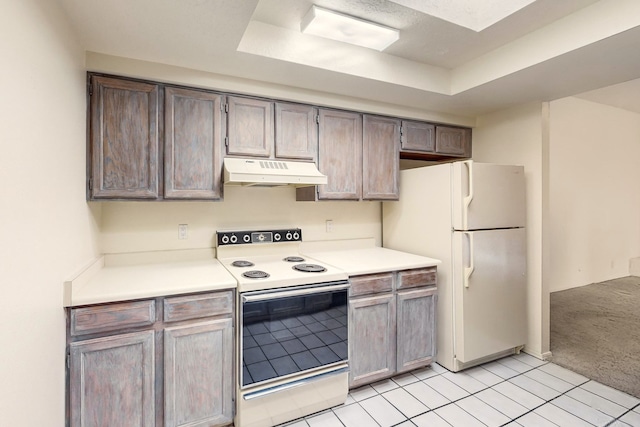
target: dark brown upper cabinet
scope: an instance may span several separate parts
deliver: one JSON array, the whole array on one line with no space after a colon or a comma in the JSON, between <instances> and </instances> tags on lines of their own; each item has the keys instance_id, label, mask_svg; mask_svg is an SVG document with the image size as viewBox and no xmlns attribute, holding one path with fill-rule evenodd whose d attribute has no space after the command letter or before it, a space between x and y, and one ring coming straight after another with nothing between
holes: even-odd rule
<instances>
[{"instance_id":1,"label":"dark brown upper cabinet","mask_svg":"<svg viewBox=\"0 0 640 427\"><path fill-rule=\"evenodd\" d=\"M458 127L447 126L415 121L402 121L402 131L400 157L410 159L420 159L437 161L455 158L471 158L471 129Z\"/></svg>"},{"instance_id":2,"label":"dark brown upper cabinet","mask_svg":"<svg viewBox=\"0 0 640 427\"><path fill-rule=\"evenodd\" d=\"M159 85L99 76L92 76L90 82L90 119L89 158L91 165L88 175L88 194L90 199L156 199L159 195L158 171L159 167L159 122L160 114Z\"/></svg>"},{"instance_id":3,"label":"dark brown upper cabinet","mask_svg":"<svg viewBox=\"0 0 640 427\"><path fill-rule=\"evenodd\" d=\"M275 158L297 160L313 162L317 160L318 140L317 109L311 106L299 104L275 103Z\"/></svg>"},{"instance_id":4,"label":"dark brown upper cabinet","mask_svg":"<svg viewBox=\"0 0 640 427\"><path fill-rule=\"evenodd\" d=\"M400 120L394 118L364 115L363 120L363 191L362 196L363 200L398 200L399 194L399 158L400 136Z\"/></svg>"},{"instance_id":5,"label":"dark brown upper cabinet","mask_svg":"<svg viewBox=\"0 0 640 427\"><path fill-rule=\"evenodd\" d=\"M443 126L436 126L436 137L435 152L439 154L448 155L458 157L471 157L471 129Z\"/></svg>"},{"instance_id":6,"label":"dark brown upper cabinet","mask_svg":"<svg viewBox=\"0 0 640 427\"><path fill-rule=\"evenodd\" d=\"M328 176L328 184L318 186L317 199L342 200L360 200L362 193L362 115L357 113L325 109L319 109L319 142L318 165L320 172Z\"/></svg>"},{"instance_id":7,"label":"dark brown upper cabinet","mask_svg":"<svg viewBox=\"0 0 640 427\"><path fill-rule=\"evenodd\" d=\"M205 90L93 73L89 73L88 143L87 160L87 200L222 200L223 185L222 180L223 157L228 156L315 162L328 179L327 185L297 188L296 200L398 200L399 158L439 161L471 157L471 129L360 113Z\"/></svg>"},{"instance_id":8,"label":"dark brown upper cabinet","mask_svg":"<svg viewBox=\"0 0 640 427\"><path fill-rule=\"evenodd\" d=\"M224 133L221 107L223 96L215 93L171 87L166 87L165 92L165 135L164 158L164 199L186 199L217 200L221 198L222 140Z\"/></svg>"},{"instance_id":9,"label":"dark brown upper cabinet","mask_svg":"<svg viewBox=\"0 0 640 427\"><path fill-rule=\"evenodd\" d=\"M259 99L230 96L226 99L228 103L227 111L227 155L238 156L246 156L271 158L274 142L274 128L273 124L274 110L273 102Z\"/></svg>"},{"instance_id":10,"label":"dark brown upper cabinet","mask_svg":"<svg viewBox=\"0 0 640 427\"><path fill-rule=\"evenodd\" d=\"M435 125L429 123L403 120L401 126L402 130L401 141L401 149L406 151L435 152Z\"/></svg>"}]
</instances>

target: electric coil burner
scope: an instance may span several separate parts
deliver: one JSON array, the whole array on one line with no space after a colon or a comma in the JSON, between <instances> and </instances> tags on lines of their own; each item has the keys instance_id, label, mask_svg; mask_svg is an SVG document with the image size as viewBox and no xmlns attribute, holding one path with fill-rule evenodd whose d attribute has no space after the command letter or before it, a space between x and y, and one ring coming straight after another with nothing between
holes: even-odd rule
<instances>
[{"instance_id":1,"label":"electric coil burner","mask_svg":"<svg viewBox=\"0 0 640 427\"><path fill-rule=\"evenodd\" d=\"M320 265L316 264L310 264L306 263L304 264L298 264L292 267L294 269L298 271L312 273L321 273L326 271L328 270L324 267Z\"/></svg>"},{"instance_id":2,"label":"electric coil burner","mask_svg":"<svg viewBox=\"0 0 640 427\"><path fill-rule=\"evenodd\" d=\"M217 258L237 280L237 390L235 427L265 427L279 424L344 403L348 392L348 277L346 273L334 267L300 255L301 229L290 229L255 231L226 231L217 233Z\"/></svg>"},{"instance_id":3,"label":"electric coil burner","mask_svg":"<svg viewBox=\"0 0 640 427\"><path fill-rule=\"evenodd\" d=\"M232 263L231 265L235 267L251 267L255 265L251 262L246 260L237 260L233 262Z\"/></svg>"},{"instance_id":4,"label":"electric coil burner","mask_svg":"<svg viewBox=\"0 0 640 427\"><path fill-rule=\"evenodd\" d=\"M242 273L242 276L251 279L264 279L269 277L270 275L267 273L263 271L257 270L251 270Z\"/></svg>"}]
</instances>

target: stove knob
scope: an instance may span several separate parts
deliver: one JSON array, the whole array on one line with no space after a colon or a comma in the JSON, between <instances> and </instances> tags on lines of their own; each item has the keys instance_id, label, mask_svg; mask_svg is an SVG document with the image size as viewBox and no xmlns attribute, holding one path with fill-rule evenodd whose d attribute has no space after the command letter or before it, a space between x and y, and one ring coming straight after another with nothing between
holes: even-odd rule
<instances>
[{"instance_id":1,"label":"stove knob","mask_svg":"<svg viewBox=\"0 0 640 427\"><path fill-rule=\"evenodd\" d=\"M298 240L299 238L300 237L298 232L294 232L293 234L293 238L294 240Z\"/></svg>"},{"instance_id":2,"label":"stove knob","mask_svg":"<svg viewBox=\"0 0 640 427\"><path fill-rule=\"evenodd\" d=\"M286 236L286 240L291 240L292 238L292 234L291 232L287 232Z\"/></svg>"},{"instance_id":3,"label":"stove knob","mask_svg":"<svg viewBox=\"0 0 640 427\"><path fill-rule=\"evenodd\" d=\"M275 233L274 235L274 239L275 241L279 241L281 240L281 236L280 233Z\"/></svg>"},{"instance_id":4,"label":"stove knob","mask_svg":"<svg viewBox=\"0 0 640 427\"><path fill-rule=\"evenodd\" d=\"M221 239L221 241L224 245L225 244L229 243L229 236L227 235L223 235Z\"/></svg>"},{"instance_id":5,"label":"stove knob","mask_svg":"<svg viewBox=\"0 0 640 427\"><path fill-rule=\"evenodd\" d=\"M235 242L236 244L238 239L236 235L232 235L230 238L231 243L235 244Z\"/></svg>"},{"instance_id":6,"label":"stove knob","mask_svg":"<svg viewBox=\"0 0 640 427\"><path fill-rule=\"evenodd\" d=\"M246 243L249 243L251 239L251 236L249 234L245 234L243 237L243 241Z\"/></svg>"}]
</instances>

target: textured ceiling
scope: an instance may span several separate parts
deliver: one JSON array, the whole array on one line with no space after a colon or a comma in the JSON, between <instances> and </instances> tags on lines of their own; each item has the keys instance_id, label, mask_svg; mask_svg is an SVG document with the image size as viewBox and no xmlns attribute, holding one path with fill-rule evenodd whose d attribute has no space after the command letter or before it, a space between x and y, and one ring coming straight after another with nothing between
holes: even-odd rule
<instances>
[{"instance_id":1,"label":"textured ceiling","mask_svg":"<svg viewBox=\"0 0 640 427\"><path fill-rule=\"evenodd\" d=\"M477 32L387 0L57 0L65 9L83 47L90 52L142 60L303 89L432 111L471 116L525 102L550 100L640 78L640 3L636 0L538 0L482 31ZM382 53L299 33L299 22L313 4L400 29L401 39Z\"/></svg>"}]
</instances>

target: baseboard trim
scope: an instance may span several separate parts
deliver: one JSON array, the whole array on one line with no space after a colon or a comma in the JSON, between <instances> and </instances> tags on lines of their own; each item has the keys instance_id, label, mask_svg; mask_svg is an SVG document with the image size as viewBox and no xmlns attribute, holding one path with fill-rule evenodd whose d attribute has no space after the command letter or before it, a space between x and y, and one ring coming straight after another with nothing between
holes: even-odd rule
<instances>
[{"instance_id":1,"label":"baseboard trim","mask_svg":"<svg viewBox=\"0 0 640 427\"><path fill-rule=\"evenodd\" d=\"M638 258L631 258L629 261L629 275L632 276L640 276L640 257Z\"/></svg>"},{"instance_id":2,"label":"baseboard trim","mask_svg":"<svg viewBox=\"0 0 640 427\"><path fill-rule=\"evenodd\" d=\"M532 351L526 348L522 351L536 358L541 360L546 361L550 360L552 357L552 352L550 351L545 352L541 353Z\"/></svg>"}]
</instances>

